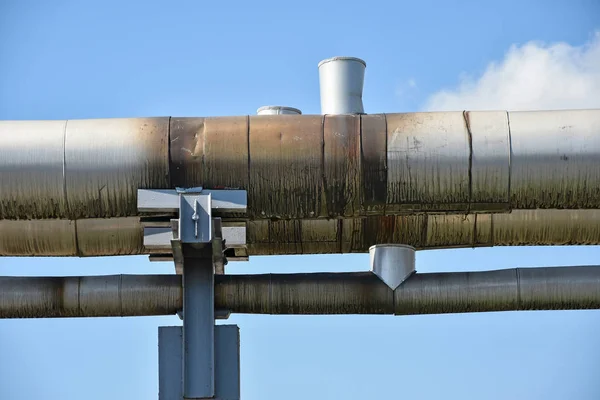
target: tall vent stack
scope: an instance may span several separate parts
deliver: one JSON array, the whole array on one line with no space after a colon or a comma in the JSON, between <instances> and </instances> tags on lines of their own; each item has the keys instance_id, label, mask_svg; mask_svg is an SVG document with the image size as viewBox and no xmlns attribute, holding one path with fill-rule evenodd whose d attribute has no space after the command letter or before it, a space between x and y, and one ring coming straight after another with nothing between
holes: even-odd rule
<instances>
[{"instance_id":1,"label":"tall vent stack","mask_svg":"<svg viewBox=\"0 0 600 400\"><path fill-rule=\"evenodd\" d=\"M362 98L366 65L365 61L361 59L353 57L335 57L323 60L318 64L320 85L321 111L322 114L364 114Z\"/></svg>"}]
</instances>

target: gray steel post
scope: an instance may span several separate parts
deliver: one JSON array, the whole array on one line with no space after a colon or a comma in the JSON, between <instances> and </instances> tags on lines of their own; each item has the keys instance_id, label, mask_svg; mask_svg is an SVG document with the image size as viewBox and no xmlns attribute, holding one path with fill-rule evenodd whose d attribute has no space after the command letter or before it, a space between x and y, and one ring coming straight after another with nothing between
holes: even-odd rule
<instances>
[{"instance_id":1,"label":"gray steel post","mask_svg":"<svg viewBox=\"0 0 600 400\"><path fill-rule=\"evenodd\" d=\"M159 400L182 400L183 396L182 345L182 326L171 326L169 327L159 327Z\"/></svg>"},{"instance_id":2,"label":"gray steel post","mask_svg":"<svg viewBox=\"0 0 600 400\"><path fill-rule=\"evenodd\" d=\"M212 258L185 258L183 269L184 302L183 307L183 390L185 399L202 399L213 398L215 394L214 381L215 372L214 351L214 271Z\"/></svg>"},{"instance_id":3,"label":"gray steel post","mask_svg":"<svg viewBox=\"0 0 600 400\"><path fill-rule=\"evenodd\" d=\"M239 327L235 325L220 325L215 327L215 399L222 400L240 400L240 344ZM179 400L183 399L182 384L183 373L182 368L182 327L178 326L159 327L159 400Z\"/></svg>"},{"instance_id":4,"label":"gray steel post","mask_svg":"<svg viewBox=\"0 0 600 400\"><path fill-rule=\"evenodd\" d=\"M215 327L215 347L216 361L215 365L216 369L215 376L215 395L218 400L239 400L241 391L240 382L240 338L239 327L236 325L219 325Z\"/></svg>"}]
</instances>

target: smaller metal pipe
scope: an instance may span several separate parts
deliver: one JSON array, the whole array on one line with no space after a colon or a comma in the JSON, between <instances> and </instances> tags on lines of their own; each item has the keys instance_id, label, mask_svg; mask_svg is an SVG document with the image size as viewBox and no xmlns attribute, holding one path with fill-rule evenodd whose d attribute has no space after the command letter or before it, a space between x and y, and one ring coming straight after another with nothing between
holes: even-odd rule
<instances>
[{"instance_id":1,"label":"smaller metal pipe","mask_svg":"<svg viewBox=\"0 0 600 400\"><path fill-rule=\"evenodd\" d=\"M61 277L0 277L0 318L91 317L168 315L174 313L182 307L182 290L181 277L177 275L109 275L107 276Z\"/></svg>"},{"instance_id":2,"label":"smaller metal pipe","mask_svg":"<svg viewBox=\"0 0 600 400\"><path fill-rule=\"evenodd\" d=\"M600 309L600 266L564 267L519 268L476 272L426 273L412 275L393 291L374 274L369 272L359 273L328 273L261 275L231 275L219 277L215 290L217 307L227 309L233 313L270 314L381 314L407 315L530 310L567 310Z\"/></svg>"},{"instance_id":3,"label":"smaller metal pipe","mask_svg":"<svg viewBox=\"0 0 600 400\"><path fill-rule=\"evenodd\" d=\"M200 399L213 398L215 389L214 326L214 297L214 271L212 258L186 258L183 265L183 385L184 399Z\"/></svg>"},{"instance_id":4,"label":"smaller metal pipe","mask_svg":"<svg viewBox=\"0 0 600 400\"><path fill-rule=\"evenodd\" d=\"M218 275L214 277L214 307L218 310L227 310L232 313L263 314L384 314L405 315L527 310L569 310L600 309L600 266L520 268L477 272L428 273L414 274L393 291L372 272L345 273L275 274L253 275ZM174 315L183 305L181 277L177 275L143 275L139 276L118 275L91 277L0 277L0 318L98 317L105 316ZM211 312L208 300L189 298L195 310L208 320Z\"/></svg>"}]
</instances>

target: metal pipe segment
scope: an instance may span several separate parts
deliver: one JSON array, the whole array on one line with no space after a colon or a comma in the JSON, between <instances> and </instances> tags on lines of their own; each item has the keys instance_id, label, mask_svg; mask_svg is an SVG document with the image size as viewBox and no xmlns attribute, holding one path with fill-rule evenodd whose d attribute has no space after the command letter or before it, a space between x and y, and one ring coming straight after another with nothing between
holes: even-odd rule
<instances>
[{"instance_id":1,"label":"metal pipe segment","mask_svg":"<svg viewBox=\"0 0 600 400\"><path fill-rule=\"evenodd\" d=\"M597 224L600 196L600 109L522 112L447 112L361 115L272 115L200 118L146 118L54 121L0 121L0 256L40 256L61 255L84 256L146 254L137 205L137 190L183 187L236 188L248 190L248 214L239 218L247 222L248 254L296 254L366 252L370 245L385 242L410 244L420 249L504 245L600 244Z\"/></svg>"},{"instance_id":2,"label":"metal pipe segment","mask_svg":"<svg viewBox=\"0 0 600 400\"><path fill-rule=\"evenodd\" d=\"M547 245L600 245L600 210L585 210L517 210L510 213L480 214L429 214L361 217L357 218L289 220L256 220L247 222L247 251L249 255L279 255L345 253L365 253L373 245L384 243L408 244L420 250L430 249L502 246ZM143 227L138 217L67 220L0 220L0 256L78 256L82 257L151 254L154 250L143 247Z\"/></svg>"},{"instance_id":3,"label":"metal pipe segment","mask_svg":"<svg viewBox=\"0 0 600 400\"><path fill-rule=\"evenodd\" d=\"M357 273L266 274L262 275L215 275L215 309L238 313L261 314L383 314L404 315L526 310L557 310L600 309L600 266L577 266L573 267L556 267L522 268L476 272L430 273L414 274L393 291L372 272ZM183 305L181 276L175 275L117 275L88 277L0 277L0 318L37 318L161 315L175 314Z\"/></svg>"},{"instance_id":4,"label":"metal pipe segment","mask_svg":"<svg viewBox=\"0 0 600 400\"><path fill-rule=\"evenodd\" d=\"M207 188L235 187L248 190L248 212L250 220L263 219L326 218L425 212L487 212L523 209L600 209L600 110L575 110L571 111L503 112L447 112L361 115L275 115L203 118L150 118L50 121L0 121L0 219L68 219L125 217L137 215L137 190L203 186Z\"/></svg>"}]
</instances>

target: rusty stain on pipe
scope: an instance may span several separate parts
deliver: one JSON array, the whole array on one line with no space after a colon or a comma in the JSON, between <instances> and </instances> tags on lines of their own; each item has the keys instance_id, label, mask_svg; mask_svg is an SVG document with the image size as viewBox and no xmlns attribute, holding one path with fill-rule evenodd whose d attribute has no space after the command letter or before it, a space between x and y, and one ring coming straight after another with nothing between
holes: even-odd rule
<instances>
[{"instance_id":1,"label":"rusty stain on pipe","mask_svg":"<svg viewBox=\"0 0 600 400\"><path fill-rule=\"evenodd\" d=\"M387 167L387 123L385 114L361 115L361 154L362 174L363 196L363 209L362 214L367 215L383 215L385 212L385 205L387 201L388 174Z\"/></svg>"},{"instance_id":2,"label":"rusty stain on pipe","mask_svg":"<svg viewBox=\"0 0 600 400\"><path fill-rule=\"evenodd\" d=\"M600 266L576 266L572 267L555 267L521 268L475 272L432 273L414 274L393 291L372 272L354 273L271 274L257 275L215 275L215 309L237 313L262 314L387 314L402 315L530 310L567 310L600 309ZM182 284L180 275L113 275L82 277L0 277L0 318L31 318L170 315L182 309Z\"/></svg>"},{"instance_id":3,"label":"rusty stain on pipe","mask_svg":"<svg viewBox=\"0 0 600 400\"><path fill-rule=\"evenodd\" d=\"M323 116L283 115L250 116L249 139L249 167L248 208L250 218L276 218L280 219L301 218L313 218L321 216L323 167Z\"/></svg>"}]
</instances>

